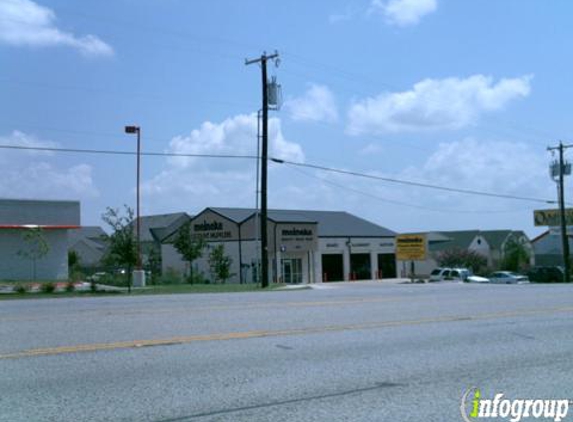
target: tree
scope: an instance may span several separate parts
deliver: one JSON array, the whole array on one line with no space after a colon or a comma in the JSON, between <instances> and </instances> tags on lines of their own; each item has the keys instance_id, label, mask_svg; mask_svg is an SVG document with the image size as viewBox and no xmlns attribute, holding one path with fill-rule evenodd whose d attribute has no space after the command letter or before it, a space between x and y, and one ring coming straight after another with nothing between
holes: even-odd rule
<instances>
[{"instance_id":1,"label":"tree","mask_svg":"<svg viewBox=\"0 0 573 422\"><path fill-rule=\"evenodd\" d=\"M182 255L183 259L189 263L189 276L188 281L192 284L194 279L193 268L193 262L202 256L203 249L205 248L206 244L205 240L201 237L193 237L191 234L191 222L187 222L181 226L178 231L174 241L174 246L181 255Z\"/></svg>"},{"instance_id":2,"label":"tree","mask_svg":"<svg viewBox=\"0 0 573 422\"><path fill-rule=\"evenodd\" d=\"M224 245L220 244L212 249L209 255L209 263L212 274L216 282L219 281L223 284L231 277L234 275L230 271L233 260L229 256L225 255Z\"/></svg>"},{"instance_id":3,"label":"tree","mask_svg":"<svg viewBox=\"0 0 573 422\"><path fill-rule=\"evenodd\" d=\"M128 292L131 292L132 276L132 271L137 261L137 247L136 240L133 233L134 223L134 213L132 209L125 205L125 215L122 215L119 210L108 207L106 212L102 216L102 220L111 227L113 233L107 237L109 246L104 257L105 262L113 266L126 267Z\"/></svg>"},{"instance_id":4,"label":"tree","mask_svg":"<svg viewBox=\"0 0 573 422\"><path fill-rule=\"evenodd\" d=\"M462 267L471 269L474 273L478 273L487 267L487 258L475 251L456 248L443 251L437 255L436 260L439 266L446 267Z\"/></svg>"},{"instance_id":5,"label":"tree","mask_svg":"<svg viewBox=\"0 0 573 422\"><path fill-rule=\"evenodd\" d=\"M74 250L72 249L68 251L68 267L70 271L72 271L76 269L79 265L80 261L80 257L78 253Z\"/></svg>"},{"instance_id":6,"label":"tree","mask_svg":"<svg viewBox=\"0 0 573 422\"><path fill-rule=\"evenodd\" d=\"M146 268L150 271L151 275L151 283L154 284L161 272L161 255L155 247L152 247L149 251L147 259L147 263Z\"/></svg>"},{"instance_id":7,"label":"tree","mask_svg":"<svg viewBox=\"0 0 573 422\"><path fill-rule=\"evenodd\" d=\"M26 230L23 235L23 240L26 246L17 252L18 256L30 260L32 267L32 279L36 281L37 273L37 261L46 256L50 252L50 247L44 236L42 229L38 227L39 228L31 228Z\"/></svg>"},{"instance_id":8,"label":"tree","mask_svg":"<svg viewBox=\"0 0 573 422\"><path fill-rule=\"evenodd\" d=\"M81 277L80 266L80 255L74 250L72 249L68 251L68 268L69 278L72 280L76 280Z\"/></svg>"},{"instance_id":9,"label":"tree","mask_svg":"<svg viewBox=\"0 0 573 422\"><path fill-rule=\"evenodd\" d=\"M512 237L505 243L503 251L503 258L502 263L503 269L511 271L517 271L521 270L528 265L530 257L529 252L523 242L518 239Z\"/></svg>"}]
</instances>

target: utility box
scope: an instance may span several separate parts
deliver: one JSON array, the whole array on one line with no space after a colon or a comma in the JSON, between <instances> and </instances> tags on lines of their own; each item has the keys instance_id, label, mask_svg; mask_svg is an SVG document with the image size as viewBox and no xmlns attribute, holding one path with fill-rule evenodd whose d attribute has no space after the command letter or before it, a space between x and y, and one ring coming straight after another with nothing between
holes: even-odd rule
<instances>
[{"instance_id":1,"label":"utility box","mask_svg":"<svg viewBox=\"0 0 573 422\"><path fill-rule=\"evenodd\" d=\"M146 285L146 275L144 270L134 270L133 273L133 287L145 287Z\"/></svg>"}]
</instances>

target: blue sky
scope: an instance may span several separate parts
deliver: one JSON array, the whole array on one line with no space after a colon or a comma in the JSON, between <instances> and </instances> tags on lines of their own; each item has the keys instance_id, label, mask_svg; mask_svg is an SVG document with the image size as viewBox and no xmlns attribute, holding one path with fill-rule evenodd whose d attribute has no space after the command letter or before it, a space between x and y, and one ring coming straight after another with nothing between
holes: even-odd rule
<instances>
[{"instance_id":1,"label":"blue sky","mask_svg":"<svg viewBox=\"0 0 573 422\"><path fill-rule=\"evenodd\" d=\"M545 147L570 139L573 127L569 112L572 95L570 46L573 29L569 23L573 6L569 1L498 0L226 1L140 0L91 1L49 0L0 0L0 84L3 94L0 104L0 145L54 146L58 147L135 150L135 139L123 133L124 124L141 125L144 152L252 154L256 151L256 111L260 106L260 72L258 66L245 66L243 61L278 49L281 65L268 70L282 84L284 103L280 111L271 113L271 154L277 157L396 179L551 200L557 191L546 170L551 157ZM271 163L269 207L346 210L398 231L520 228L533 236L542 230L533 226L532 209L554 207L543 203L483 197L412 187ZM135 205L135 157L0 150L0 162L5 176L0 180L0 196L16 198L81 199L83 225L101 224L100 216L107 206ZM144 214L183 211L194 213L208 206L255 206L255 164L248 160L143 157L142 206Z\"/></svg>"}]
</instances>

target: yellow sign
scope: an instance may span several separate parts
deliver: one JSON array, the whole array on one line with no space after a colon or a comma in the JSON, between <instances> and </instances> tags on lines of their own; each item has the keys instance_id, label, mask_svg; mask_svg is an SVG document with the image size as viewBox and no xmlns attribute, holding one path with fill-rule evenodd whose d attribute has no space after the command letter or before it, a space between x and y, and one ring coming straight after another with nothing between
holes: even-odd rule
<instances>
[{"instance_id":1,"label":"yellow sign","mask_svg":"<svg viewBox=\"0 0 573 422\"><path fill-rule=\"evenodd\" d=\"M534 210L534 226L560 226L560 213L559 209L549 209L545 210ZM573 225L573 208L566 208L565 213L566 225L570 226Z\"/></svg>"},{"instance_id":2,"label":"yellow sign","mask_svg":"<svg viewBox=\"0 0 573 422\"><path fill-rule=\"evenodd\" d=\"M425 235L398 235L396 238L396 256L397 260L408 261L421 261L426 259L426 253L427 243Z\"/></svg>"}]
</instances>

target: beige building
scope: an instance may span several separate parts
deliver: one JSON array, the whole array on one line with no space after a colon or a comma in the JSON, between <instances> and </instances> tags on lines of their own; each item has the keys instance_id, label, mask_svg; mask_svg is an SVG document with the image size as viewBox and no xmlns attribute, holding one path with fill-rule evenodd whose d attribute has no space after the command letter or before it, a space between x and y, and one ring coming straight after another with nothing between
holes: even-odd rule
<instances>
[{"instance_id":1,"label":"beige building","mask_svg":"<svg viewBox=\"0 0 573 422\"><path fill-rule=\"evenodd\" d=\"M394 232L348 213L330 211L276 210L268 210L268 225L269 264L271 281L290 283L310 283L395 277L396 269ZM259 214L252 209L228 208L208 208L191 219L191 235L206 239L209 245L202 257L194 262L194 269L209 276L208 252L215 244L223 244L227 255L231 257L233 277L228 282L243 283L259 281L260 253ZM187 273L189 264L183 261L173 245L175 231L162 239L162 272L170 270Z\"/></svg>"}]
</instances>

